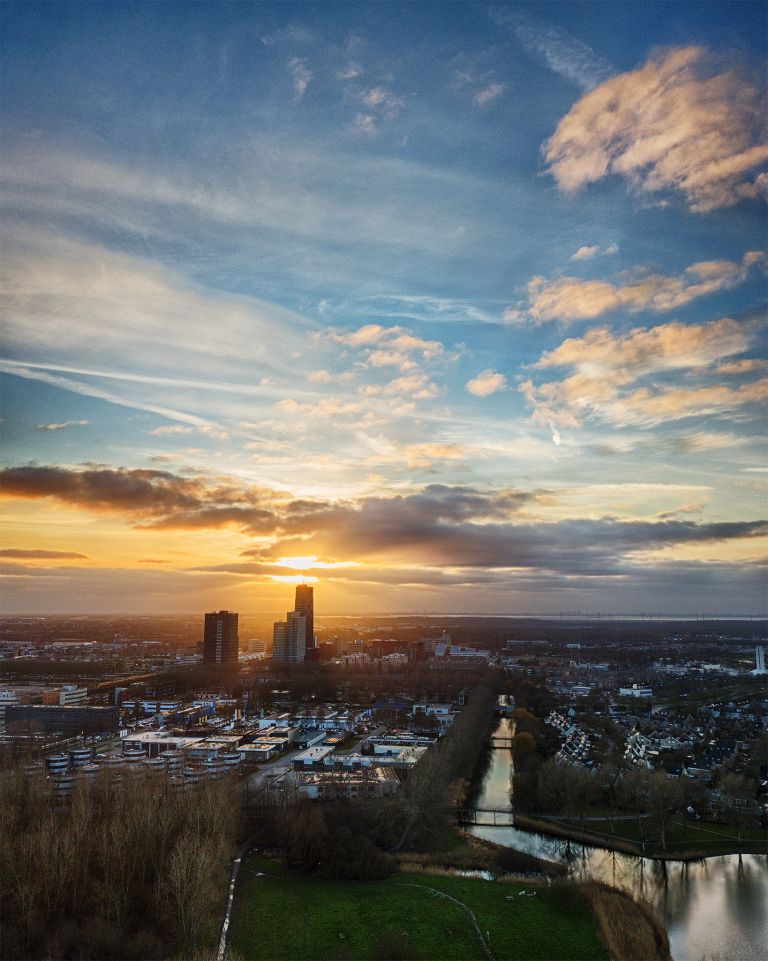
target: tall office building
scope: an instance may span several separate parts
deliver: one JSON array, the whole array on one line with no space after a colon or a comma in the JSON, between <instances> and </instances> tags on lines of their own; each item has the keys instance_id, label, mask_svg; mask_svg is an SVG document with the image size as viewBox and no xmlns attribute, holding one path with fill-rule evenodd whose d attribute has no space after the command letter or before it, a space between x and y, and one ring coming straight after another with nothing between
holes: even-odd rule
<instances>
[{"instance_id":1,"label":"tall office building","mask_svg":"<svg viewBox=\"0 0 768 961\"><path fill-rule=\"evenodd\" d=\"M313 604L313 587L303 584L296 585L295 600L295 611L304 615L306 619L306 651L314 651L316 645L314 631Z\"/></svg>"},{"instance_id":2,"label":"tall office building","mask_svg":"<svg viewBox=\"0 0 768 961\"><path fill-rule=\"evenodd\" d=\"M285 621L275 622L273 630L273 659L280 661L297 662L304 662L306 651L307 621L305 615L297 611L287 612Z\"/></svg>"},{"instance_id":3,"label":"tall office building","mask_svg":"<svg viewBox=\"0 0 768 961\"><path fill-rule=\"evenodd\" d=\"M224 610L205 614L205 620L203 650L203 663L238 663L238 614Z\"/></svg>"},{"instance_id":4,"label":"tall office building","mask_svg":"<svg viewBox=\"0 0 768 961\"><path fill-rule=\"evenodd\" d=\"M765 654L763 646L755 646L755 654L756 668L752 671L750 673L755 676L765 676L768 672L765 667Z\"/></svg>"}]
</instances>

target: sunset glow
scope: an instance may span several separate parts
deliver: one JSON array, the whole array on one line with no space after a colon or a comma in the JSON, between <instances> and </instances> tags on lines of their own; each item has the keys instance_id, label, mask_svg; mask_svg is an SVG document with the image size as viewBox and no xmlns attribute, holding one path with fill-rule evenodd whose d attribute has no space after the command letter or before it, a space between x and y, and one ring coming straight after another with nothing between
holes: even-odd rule
<instances>
[{"instance_id":1,"label":"sunset glow","mask_svg":"<svg viewBox=\"0 0 768 961\"><path fill-rule=\"evenodd\" d=\"M3 40L3 274L5 326L2 497L4 608L9 612L285 611L293 583L315 583L319 613L382 611L557 612L575 609L764 615L766 538L765 169L763 38L763 4L674 4L658 17L648 4L243 4L126 4L5 4Z\"/></svg>"}]
</instances>

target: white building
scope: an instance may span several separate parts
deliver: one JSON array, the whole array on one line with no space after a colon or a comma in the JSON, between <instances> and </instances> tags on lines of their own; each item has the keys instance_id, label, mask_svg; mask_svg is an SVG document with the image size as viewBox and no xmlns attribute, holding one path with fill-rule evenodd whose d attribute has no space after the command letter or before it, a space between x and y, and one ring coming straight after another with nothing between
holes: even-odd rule
<instances>
[{"instance_id":1,"label":"white building","mask_svg":"<svg viewBox=\"0 0 768 961\"><path fill-rule=\"evenodd\" d=\"M652 697L652 689L648 687L642 687L635 683L630 688L619 688L619 695L640 698L648 698Z\"/></svg>"},{"instance_id":2,"label":"white building","mask_svg":"<svg viewBox=\"0 0 768 961\"><path fill-rule=\"evenodd\" d=\"M761 646L755 646L755 652L756 668L749 673L754 676L765 676L768 672L765 667L765 659L764 648Z\"/></svg>"},{"instance_id":3,"label":"white building","mask_svg":"<svg viewBox=\"0 0 768 961\"><path fill-rule=\"evenodd\" d=\"M88 694L86 688L79 688L75 685L69 684L64 684L59 693L59 706L67 706L86 703Z\"/></svg>"}]
</instances>

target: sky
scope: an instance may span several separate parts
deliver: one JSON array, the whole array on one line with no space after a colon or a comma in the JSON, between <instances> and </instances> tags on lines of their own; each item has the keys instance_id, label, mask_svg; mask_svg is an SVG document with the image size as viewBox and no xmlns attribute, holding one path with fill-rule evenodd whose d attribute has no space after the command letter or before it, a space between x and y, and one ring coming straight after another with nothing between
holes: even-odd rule
<instances>
[{"instance_id":1,"label":"sky","mask_svg":"<svg viewBox=\"0 0 768 961\"><path fill-rule=\"evenodd\" d=\"M2 363L2 597L6 613L193 612L217 608L278 613L291 607L294 582L314 583L317 614L407 612L766 614L766 214L765 57L766 7L758 3L148 3L3 3L0 77L4 347Z\"/></svg>"}]
</instances>

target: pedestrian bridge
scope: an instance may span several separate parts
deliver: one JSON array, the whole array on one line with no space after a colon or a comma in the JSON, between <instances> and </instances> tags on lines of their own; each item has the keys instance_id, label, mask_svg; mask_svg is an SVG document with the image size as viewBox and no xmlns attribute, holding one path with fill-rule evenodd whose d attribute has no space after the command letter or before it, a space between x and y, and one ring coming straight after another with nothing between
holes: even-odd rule
<instances>
[{"instance_id":1,"label":"pedestrian bridge","mask_svg":"<svg viewBox=\"0 0 768 961\"><path fill-rule=\"evenodd\" d=\"M490 743L491 748L508 749L512 748L512 737L495 736L491 736Z\"/></svg>"},{"instance_id":2,"label":"pedestrian bridge","mask_svg":"<svg viewBox=\"0 0 768 961\"><path fill-rule=\"evenodd\" d=\"M510 808L463 808L456 812L458 824L488 827L509 827L514 825L514 814Z\"/></svg>"}]
</instances>

